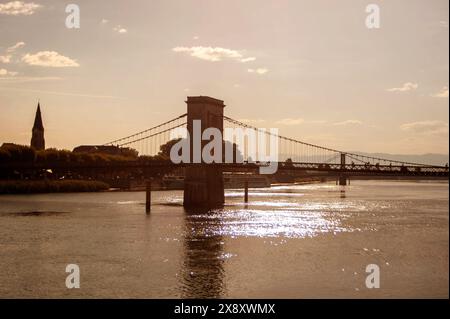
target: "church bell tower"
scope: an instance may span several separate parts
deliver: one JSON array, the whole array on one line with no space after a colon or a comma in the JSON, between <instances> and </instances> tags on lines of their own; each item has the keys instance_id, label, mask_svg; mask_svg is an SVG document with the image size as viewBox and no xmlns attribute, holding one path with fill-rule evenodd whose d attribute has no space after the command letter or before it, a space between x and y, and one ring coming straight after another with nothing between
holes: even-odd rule
<instances>
[{"instance_id":1,"label":"church bell tower","mask_svg":"<svg viewBox=\"0 0 450 319\"><path fill-rule=\"evenodd\" d=\"M36 112L34 124L32 129L32 133L31 146L32 147L37 150L45 150L44 128L43 126L41 112L40 108L40 104L38 101L38 104Z\"/></svg>"}]
</instances>

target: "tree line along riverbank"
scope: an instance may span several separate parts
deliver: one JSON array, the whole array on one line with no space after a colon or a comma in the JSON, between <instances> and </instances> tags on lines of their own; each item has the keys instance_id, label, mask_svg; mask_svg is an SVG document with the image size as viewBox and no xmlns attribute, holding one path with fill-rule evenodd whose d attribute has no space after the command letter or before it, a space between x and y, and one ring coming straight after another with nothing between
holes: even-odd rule
<instances>
[{"instance_id":1,"label":"tree line along riverbank","mask_svg":"<svg viewBox=\"0 0 450 319\"><path fill-rule=\"evenodd\" d=\"M147 160L150 158L160 159L163 155L161 153L154 157L142 156L138 156L137 151L129 148L117 148L113 150L117 153L112 154L97 152L75 152L67 150L49 149L39 151L29 146L5 143L0 146L0 162L5 168L0 170L0 194L21 194L44 193L79 192L89 192L104 191L110 189L110 184L93 176L78 174L68 174L66 172L55 170L48 170L22 171L8 168L8 164L21 163L87 163L105 164L113 162L120 162L133 161L138 159L143 160ZM127 177L124 171L121 177Z\"/></svg>"}]
</instances>

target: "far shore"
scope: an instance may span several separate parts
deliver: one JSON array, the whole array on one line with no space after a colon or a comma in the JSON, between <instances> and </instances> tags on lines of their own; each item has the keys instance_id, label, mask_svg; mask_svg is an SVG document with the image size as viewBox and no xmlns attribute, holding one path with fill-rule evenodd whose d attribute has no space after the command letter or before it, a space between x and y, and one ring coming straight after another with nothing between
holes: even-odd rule
<instances>
[{"instance_id":1,"label":"far shore","mask_svg":"<svg viewBox=\"0 0 450 319\"><path fill-rule=\"evenodd\" d=\"M111 187L106 182L91 180L0 180L0 195L15 194L31 194L54 193L68 193L91 192L141 192L146 190L144 185L127 188ZM333 183L336 179L328 177L326 178L310 178L293 182L274 182L269 185L249 185L249 188L262 188L295 185L304 185L324 183ZM448 178L433 179L415 178L385 178L379 178L351 177L348 184L351 185L351 181L362 180L379 180L402 181L425 182L436 182L434 181L449 182ZM183 190L183 186L171 187L166 187L158 183L154 183L152 187L152 191L164 191ZM227 185L224 189L243 189L238 185Z\"/></svg>"}]
</instances>

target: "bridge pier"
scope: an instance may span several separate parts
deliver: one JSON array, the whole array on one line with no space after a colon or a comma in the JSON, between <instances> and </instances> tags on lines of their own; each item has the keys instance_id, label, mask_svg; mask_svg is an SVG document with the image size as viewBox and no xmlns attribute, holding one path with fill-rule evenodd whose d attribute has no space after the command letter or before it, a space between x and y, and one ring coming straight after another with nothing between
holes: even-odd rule
<instances>
[{"instance_id":1,"label":"bridge pier","mask_svg":"<svg viewBox=\"0 0 450 319\"><path fill-rule=\"evenodd\" d=\"M345 171L346 169L346 155L345 153L341 153L340 160L341 168L340 166L341 171ZM338 182L340 186L346 186L347 184L347 176L344 174L340 174L338 178Z\"/></svg>"},{"instance_id":2,"label":"bridge pier","mask_svg":"<svg viewBox=\"0 0 450 319\"><path fill-rule=\"evenodd\" d=\"M244 202L247 203L248 203L248 187L249 183L248 182L248 178L246 178L244 184L244 189L245 187L244 194Z\"/></svg>"},{"instance_id":3,"label":"bridge pier","mask_svg":"<svg viewBox=\"0 0 450 319\"><path fill-rule=\"evenodd\" d=\"M149 214L151 210L151 194L152 184L151 180L150 180L146 182L146 213Z\"/></svg>"},{"instance_id":4,"label":"bridge pier","mask_svg":"<svg viewBox=\"0 0 450 319\"><path fill-rule=\"evenodd\" d=\"M346 186L347 184L347 176L343 175L340 175L338 178L338 182L340 186Z\"/></svg>"},{"instance_id":5,"label":"bridge pier","mask_svg":"<svg viewBox=\"0 0 450 319\"><path fill-rule=\"evenodd\" d=\"M198 167L186 167L185 171L184 192L184 200L183 205L186 207L217 207L223 205L225 200L224 195L224 185L222 171L221 169L204 163L202 158ZM194 133L193 120L201 120L201 124L200 135L202 135L204 130L208 128L215 128L219 129L223 136L223 110L225 106L223 101L205 96L187 97L187 127L190 137L190 162L194 164L194 152L201 151L208 141L202 140L200 144L200 150L194 147Z\"/></svg>"}]
</instances>

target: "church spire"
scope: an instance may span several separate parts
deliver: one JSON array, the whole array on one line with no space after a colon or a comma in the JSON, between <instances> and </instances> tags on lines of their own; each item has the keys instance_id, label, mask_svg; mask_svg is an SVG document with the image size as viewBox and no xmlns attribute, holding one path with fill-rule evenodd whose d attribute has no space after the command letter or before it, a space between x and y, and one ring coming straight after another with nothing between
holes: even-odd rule
<instances>
[{"instance_id":1,"label":"church spire","mask_svg":"<svg viewBox=\"0 0 450 319\"><path fill-rule=\"evenodd\" d=\"M32 131L31 147L35 148L37 150L44 150L45 148L44 129L43 125L41 112L40 107L40 102L38 102L38 104L36 112L35 119Z\"/></svg>"},{"instance_id":2,"label":"church spire","mask_svg":"<svg viewBox=\"0 0 450 319\"><path fill-rule=\"evenodd\" d=\"M38 104L36 112L34 124L33 129L39 129L43 130L44 128L43 126L41 113L40 106L40 102L38 102Z\"/></svg>"}]
</instances>

